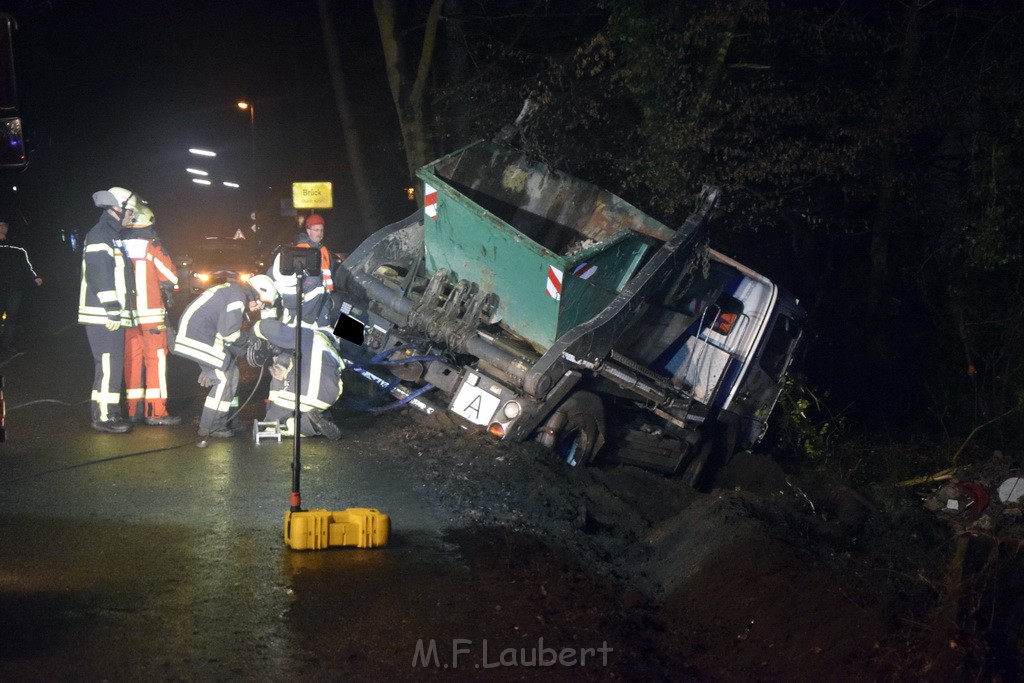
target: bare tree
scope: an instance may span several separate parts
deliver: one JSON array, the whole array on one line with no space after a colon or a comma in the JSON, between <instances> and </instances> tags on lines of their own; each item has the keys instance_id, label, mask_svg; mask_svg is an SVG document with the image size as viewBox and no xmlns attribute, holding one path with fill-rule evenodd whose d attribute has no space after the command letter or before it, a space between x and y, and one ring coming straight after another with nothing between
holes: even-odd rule
<instances>
[{"instance_id":1,"label":"bare tree","mask_svg":"<svg viewBox=\"0 0 1024 683\"><path fill-rule=\"evenodd\" d=\"M377 214L371 198L362 155L362 148L341 66L340 51L334 26L329 15L329 0L318 0L318 4L324 43L336 104L343 128L346 151L352 174L352 186L355 191L359 214L362 221L360 238L369 234L380 226Z\"/></svg>"},{"instance_id":2,"label":"bare tree","mask_svg":"<svg viewBox=\"0 0 1024 683\"><path fill-rule=\"evenodd\" d=\"M374 0L374 7L380 33L388 81L400 124L410 179L414 177L416 170L428 162L430 148L425 127L424 94L437 40L438 25L444 0L432 0L424 29L421 49L413 78L409 75L397 24L394 0Z\"/></svg>"}]
</instances>

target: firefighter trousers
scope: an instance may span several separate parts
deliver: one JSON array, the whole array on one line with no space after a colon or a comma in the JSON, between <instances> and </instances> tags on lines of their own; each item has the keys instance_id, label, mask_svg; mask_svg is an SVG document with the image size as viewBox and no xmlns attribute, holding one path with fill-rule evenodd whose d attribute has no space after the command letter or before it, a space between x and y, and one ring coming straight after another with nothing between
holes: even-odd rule
<instances>
[{"instance_id":1,"label":"firefighter trousers","mask_svg":"<svg viewBox=\"0 0 1024 683\"><path fill-rule=\"evenodd\" d=\"M134 327L125 330L124 376L128 417L145 418L157 418L167 416L166 402L167 398L166 368L168 355L168 338L166 329Z\"/></svg>"},{"instance_id":2,"label":"firefighter trousers","mask_svg":"<svg viewBox=\"0 0 1024 683\"><path fill-rule=\"evenodd\" d=\"M294 427L294 409L290 410L273 404L268 404L264 421L276 421L283 427L281 432L283 436L292 436ZM305 436L316 436L320 433L313 424L309 416L309 411L303 411L300 416L300 435Z\"/></svg>"},{"instance_id":3,"label":"firefighter trousers","mask_svg":"<svg viewBox=\"0 0 1024 683\"><path fill-rule=\"evenodd\" d=\"M340 375L332 378L326 375L321 377L317 387L323 394L310 396L307 389L300 397L300 432L301 436L312 436L319 435L320 431L313 423L310 417L311 412L323 413L340 397L342 389ZM285 380L271 379L265 421L276 421L283 426L282 435L291 436L294 430L295 394L289 387L293 386L295 374L293 369L287 376Z\"/></svg>"},{"instance_id":4,"label":"firefighter trousers","mask_svg":"<svg viewBox=\"0 0 1024 683\"><path fill-rule=\"evenodd\" d=\"M239 370L236 363L232 361L225 370L206 365L200 364L203 373L208 380L212 382L200 416L199 429L200 434L226 430L230 428L228 419L233 409L237 408L238 402L236 394L239 381Z\"/></svg>"},{"instance_id":5,"label":"firefighter trousers","mask_svg":"<svg viewBox=\"0 0 1024 683\"><path fill-rule=\"evenodd\" d=\"M91 415L93 421L107 421L121 419L120 395L123 379L125 332L121 329L112 332L102 325L84 325L94 361L94 378L91 396Z\"/></svg>"}]
</instances>

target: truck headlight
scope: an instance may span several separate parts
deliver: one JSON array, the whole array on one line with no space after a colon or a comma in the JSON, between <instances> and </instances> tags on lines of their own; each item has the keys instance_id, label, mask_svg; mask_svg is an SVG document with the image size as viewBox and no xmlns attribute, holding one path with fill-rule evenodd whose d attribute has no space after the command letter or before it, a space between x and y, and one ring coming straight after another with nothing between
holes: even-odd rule
<instances>
[{"instance_id":1,"label":"truck headlight","mask_svg":"<svg viewBox=\"0 0 1024 683\"><path fill-rule=\"evenodd\" d=\"M508 401L503 408L503 414L508 420L514 419L520 415L522 410L521 405L516 401Z\"/></svg>"}]
</instances>

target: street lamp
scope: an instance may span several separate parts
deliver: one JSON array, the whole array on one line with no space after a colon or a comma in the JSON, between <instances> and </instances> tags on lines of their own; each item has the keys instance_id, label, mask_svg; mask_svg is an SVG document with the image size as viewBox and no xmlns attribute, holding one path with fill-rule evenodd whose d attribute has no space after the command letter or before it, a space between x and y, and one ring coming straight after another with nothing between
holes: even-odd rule
<instances>
[{"instance_id":1,"label":"street lamp","mask_svg":"<svg viewBox=\"0 0 1024 683\"><path fill-rule=\"evenodd\" d=\"M251 155L251 178L250 182L252 186L252 211L251 216L253 223L253 229L254 233L258 233L257 215L258 200L256 180L255 126L255 112L254 105L246 101L237 101L238 108L242 110L248 110L250 121ZM259 242L259 236L256 241Z\"/></svg>"}]
</instances>

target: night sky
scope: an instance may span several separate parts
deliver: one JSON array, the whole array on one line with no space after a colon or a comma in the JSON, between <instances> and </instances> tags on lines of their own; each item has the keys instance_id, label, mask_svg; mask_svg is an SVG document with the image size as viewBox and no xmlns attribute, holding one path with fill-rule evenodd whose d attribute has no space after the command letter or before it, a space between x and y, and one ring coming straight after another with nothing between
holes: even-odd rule
<instances>
[{"instance_id":1,"label":"night sky","mask_svg":"<svg viewBox=\"0 0 1024 683\"><path fill-rule=\"evenodd\" d=\"M346 228L348 167L315 0L274 0L153 2L57 0L38 2L0 0L0 5L18 21L15 56L25 128L31 145L29 170L2 178L1 209L11 218L16 240L43 245L58 239L62 229L88 229L98 217L90 194L114 185L129 187L147 199L156 213L158 231L172 251L184 251L207 234L226 236L249 223L254 149L262 219L268 235L289 229L290 219L281 215L281 200L289 198L293 181L332 181L336 208L325 211L329 244L346 250L359 241ZM395 195L394 205L381 207L386 218L403 216L414 208L403 203L404 167L396 118L388 93L371 2L332 2L345 76L370 164L371 184L386 198ZM207 170L215 183L206 189L193 183L184 168L191 166ZM255 104L255 138L251 134L249 115L235 105L241 99ZM218 151L216 161L203 160L188 153L190 146ZM241 189L224 188L219 180L239 181Z\"/></svg>"}]
</instances>

